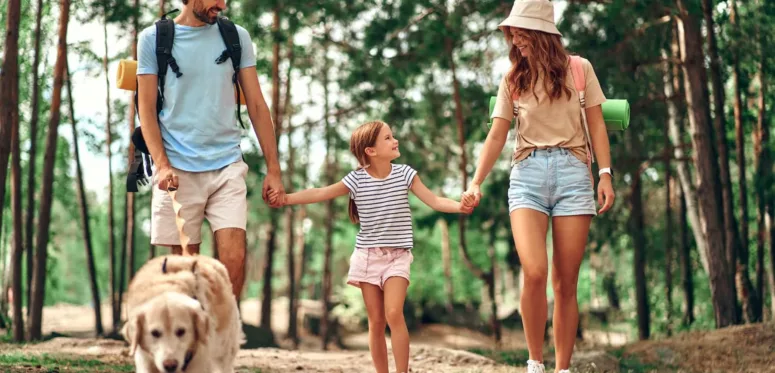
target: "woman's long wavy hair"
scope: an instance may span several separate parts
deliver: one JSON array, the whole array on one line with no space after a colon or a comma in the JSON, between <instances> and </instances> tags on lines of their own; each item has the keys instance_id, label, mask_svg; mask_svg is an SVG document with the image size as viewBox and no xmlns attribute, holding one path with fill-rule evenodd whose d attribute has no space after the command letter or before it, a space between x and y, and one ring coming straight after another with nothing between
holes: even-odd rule
<instances>
[{"instance_id":1,"label":"woman's long wavy hair","mask_svg":"<svg viewBox=\"0 0 775 373\"><path fill-rule=\"evenodd\" d=\"M367 168L370 164L366 149L375 145L381 130L386 123L379 121L371 121L361 125L352 133L350 141L350 152L354 155L358 162L358 169ZM356 204L351 196L349 202L348 210L350 219L353 223L359 223L359 217Z\"/></svg>"},{"instance_id":2,"label":"woman's long wavy hair","mask_svg":"<svg viewBox=\"0 0 775 373\"><path fill-rule=\"evenodd\" d=\"M525 34L531 49L529 56L523 57L518 47L513 44L512 39L511 28L505 28L504 32L508 43L511 47L509 55L512 67L507 76L509 92L512 96L516 91L520 96L527 92L532 92L538 100L534 90L539 77L543 77L543 86L552 101L561 97L564 92L570 100L572 93L566 84L569 60L569 55L562 44L560 36L539 31L524 29L519 29Z\"/></svg>"}]
</instances>

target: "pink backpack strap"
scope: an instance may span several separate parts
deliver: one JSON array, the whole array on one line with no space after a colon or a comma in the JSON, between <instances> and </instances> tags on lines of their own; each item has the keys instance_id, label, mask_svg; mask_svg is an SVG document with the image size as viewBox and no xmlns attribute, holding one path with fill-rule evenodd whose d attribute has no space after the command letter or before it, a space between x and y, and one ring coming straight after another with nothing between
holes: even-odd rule
<instances>
[{"instance_id":1,"label":"pink backpack strap","mask_svg":"<svg viewBox=\"0 0 775 373\"><path fill-rule=\"evenodd\" d=\"M576 90L580 92L585 90L586 82L584 71L583 72L582 60L580 56L570 56L570 64Z\"/></svg>"},{"instance_id":2,"label":"pink backpack strap","mask_svg":"<svg viewBox=\"0 0 775 373\"><path fill-rule=\"evenodd\" d=\"M586 106L585 101L585 93L586 81L582 63L582 58L579 56L570 56L570 63L575 87L579 97L580 108L583 128L584 127L587 150L588 166L590 170L590 176L591 174L591 164L595 162L589 129L585 110Z\"/></svg>"}]
</instances>

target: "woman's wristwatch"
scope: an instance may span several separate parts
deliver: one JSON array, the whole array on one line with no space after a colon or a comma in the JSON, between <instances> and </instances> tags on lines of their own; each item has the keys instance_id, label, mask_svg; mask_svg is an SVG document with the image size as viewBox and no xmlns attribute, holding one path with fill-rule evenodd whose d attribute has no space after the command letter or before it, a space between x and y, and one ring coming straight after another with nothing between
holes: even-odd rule
<instances>
[{"instance_id":1,"label":"woman's wristwatch","mask_svg":"<svg viewBox=\"0 0 775 373\"><path fill-rule=\"evenodd\" d=\"M600 177L601 176L605 173L609 174L611 177L613 176L611 168L607 167L605 168L601 168L598 173Z\"/></svg>"}]
</instances>

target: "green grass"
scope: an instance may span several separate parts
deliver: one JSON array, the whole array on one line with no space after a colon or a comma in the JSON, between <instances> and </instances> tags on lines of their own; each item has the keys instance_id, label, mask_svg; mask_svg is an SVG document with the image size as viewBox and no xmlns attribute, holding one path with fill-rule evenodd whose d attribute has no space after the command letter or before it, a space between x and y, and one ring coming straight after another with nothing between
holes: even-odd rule
<instances>
[{"instance_id":1,"label":"green grass","mask_svg":"<svg viewBox=\"0 0 775 373\"><path fill-rule=\"evenodd\" d=\"M493 360L501 364L512 366L522 367L527 365L527 361L529 358L529 353L526 349L514 350L497 350L476 348L474 349L470 349L469 352L484 356ZM552 356L554 353L554 349L550 349L544 353Z\"/></svg>"},{"instance_id":2,"label":"green grass","mask_svg":"<svg viewBox=\"0 0 775 373\"><path fill-rule=\"evenodd\" d=\"M79 358L74 358L44 354L39 355L33 354L10 353L8 354L0 355L0 367L9 367L18 368L31 367L48 369L49 371L74 372L108 372L112 373L119 372L134 372L134 367L130 365L120 364L108 364L98 360Z\"/></svg>"}]
</instances>

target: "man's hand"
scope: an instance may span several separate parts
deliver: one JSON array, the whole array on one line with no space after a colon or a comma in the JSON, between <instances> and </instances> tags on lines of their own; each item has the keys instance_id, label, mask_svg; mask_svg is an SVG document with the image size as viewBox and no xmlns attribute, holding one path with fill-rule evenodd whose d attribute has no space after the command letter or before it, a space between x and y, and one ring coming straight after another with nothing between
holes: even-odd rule
<instances>
[{"instance_id":1,"label":"man's hand","mask_svg":"<svg viewBox=\"0 0 775 373\"><path fill-rule=\"evenodd\" d=\"M278 173L269 173L264 181L262 192L262 197L265 202L271 207L282 207L277 202L285 200L285 193L280 174ZM275 203L270 202L269 193L270 190L277 194L274 199Z\"/></svg>"},{"instance_id":2,"label":"man's hand","mask_svg":"<svg viewBox=\"0 0 775 373\"><path fill-rule=\"evenodd\" d=\"M178 177L170 166L157 166L157 171L158 189L165 191L173 191L178 189L179 185Z\"/></svg>"}]
</instances>

